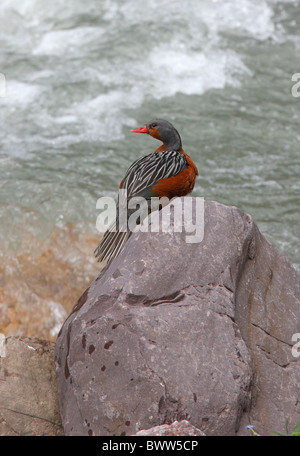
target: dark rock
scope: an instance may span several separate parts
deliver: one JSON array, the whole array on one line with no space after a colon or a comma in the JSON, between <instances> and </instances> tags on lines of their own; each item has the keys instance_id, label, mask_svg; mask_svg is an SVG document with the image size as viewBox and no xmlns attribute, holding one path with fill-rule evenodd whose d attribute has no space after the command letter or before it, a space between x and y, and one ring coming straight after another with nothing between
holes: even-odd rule
<instances>
[{"instance_id":1,"label":"dark rock","mask_svg":"<svg viewBox=\"0 0 300 456\"><path fill-rule=\"evenodd\" d=\"M289 262L270 244L262 237L250 216L238 209L213 202L205 202L204 240L196 244L186 244L186 233L134 233L119 256L94 281L79 300L65 323L57 340L55 349L60 407L65 433L69 435L131 435L141 430L186 419L207 435L232 435L245 432L245 425L252 422L267 435L290 415L292 423L299 419L299 363L291 354L291 336L300 329L299 312L300 288L299 279Z\"/></svg>"},{"instance_id":2,"label":"dark rock","mask_svg":"<svg viewBox=\"0 0 300 456\"><path fill-rule=\"evenodd\" d=\"M10 337L1 340L0 361L0 436L54 436L63 435L57 397L57 383L53 358L54 354L54 343L45 340L25 338Z\"/></svg>"},{"instance_id":3,"label":"dark rock","mask_svg":"<svg viewBox=\"0 0 300 456\"><path fill-rule=\"evenodd\" d=\"M183 420L177 423L177 421L169 425L166 424L158 426L145 430L138 431L135 435L138 436L206 436L203 432L192 425L187 420Z\"/></svg>"}]
</instances>

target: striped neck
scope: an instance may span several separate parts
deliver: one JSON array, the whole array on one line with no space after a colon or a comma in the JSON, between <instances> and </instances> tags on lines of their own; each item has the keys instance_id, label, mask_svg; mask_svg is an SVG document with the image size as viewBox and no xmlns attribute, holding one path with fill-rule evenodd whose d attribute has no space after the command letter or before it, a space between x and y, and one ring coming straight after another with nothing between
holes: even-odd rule
<instances>
[{"instance_id":1,"label":"striped neck","mask_svg":"<svg viewBox=\"0 0 300 456\"><path fill-rule=\"evenodd\" d=\"M169 148L164 144L162 145L155 150L154 153L162 151L171 150L176 150L173 148ZM185 154L185 153L181 147L180 151L179 149L178 152Z\"/></svg>"}]
</instances>

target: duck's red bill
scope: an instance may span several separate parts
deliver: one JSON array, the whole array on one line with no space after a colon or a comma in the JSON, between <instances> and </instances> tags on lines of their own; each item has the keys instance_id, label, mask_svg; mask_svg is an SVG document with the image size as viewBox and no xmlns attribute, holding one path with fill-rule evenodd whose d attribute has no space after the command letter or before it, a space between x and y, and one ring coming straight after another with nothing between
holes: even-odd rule
<instances>
[{"instance_id":1,"label":"duck's red bill","mask_svg":"<svg viewBox=\"0 0 300 456\"><path fill-rule=\"evenodd\" d=\"M146 126L144 126L138 129L133 129L129 131L133 132L138 133L143 133L147 134L148 132L148 130Z\"/></svg>"}]
</instances>

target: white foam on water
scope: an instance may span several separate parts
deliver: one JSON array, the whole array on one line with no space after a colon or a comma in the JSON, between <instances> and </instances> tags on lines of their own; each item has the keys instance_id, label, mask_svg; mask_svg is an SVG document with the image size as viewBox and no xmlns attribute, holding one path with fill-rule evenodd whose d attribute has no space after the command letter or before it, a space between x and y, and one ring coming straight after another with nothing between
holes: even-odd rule
<instances>
[{"instance_id":1,"label":"white foam on water","mask_svg":"<svg viewBox=\"0 0 300 456\"><path fill-rule=\"evenodd\" d=\"M218 34L224 31L230 32L238 30L243 31L255 38L264 40L273 37L276 32L274 27L273 16L272 1L266 0L241 0L237 1L233 0L188 0L183 4L175 0L153 0L143 7L137 6L136 0L129 0L122 2L122 6L116 9L116 2L106 2L114 5L114 9L108 17L112 20L116 16L120 18L124 17L131 24L137 24L153 22L161 22L162 27L161 32L164 36L164 29L178 22L184 24L184 28L177 30L181 34L188 29L197 34L197 30L204 24L210 34Z\"/></svg>"},{"instance_id":2,"label":"white foam on water","mask_svg":"<svg viewBox=\"0 0 300 456\"><path fill-rule=\"evenodd\" d=\"M43 55L66 56L66 52L68 58L75 55L77 58L88 51L87 46L95 41L100 40L104 33L104 30L98 27L78 27L70 29L50 31L45 34L36 48L32 52L33 55Z\"/></svg>"},{"instance_id":3,"label":"white foam on water","mask_svg":"<svg viewBox=\"0 0 300 456\"><path fill-rule=\"evenodd\" d=\"M106 86L106 92L93 98L87 93L84 100L60 111L61 118L72 119L77 115L78 123L83 126L82 131L91 138L97 136L104 140L109 140L113 135L114 139L122 138L122 127L129 124L131 120L124 112L139 108L146 101L152 98L159 100L180 93L187 95L200 95L211 89L222 89L226 84L236 86L240 83L239 76L245 74L251 74L238 54L230 50L223 51L215 50L209 53L200 51L168 50L168 45L163 44L152 49L144 60L132 60L127 63L123 63L119 60L114 64L107 65L105 74L99 76Z\"/></svg>"},{"instance_id":4,"label":"white foam on water","mask_svg":"<svg viewBox=\"0 0 300 456\"><path fill-rule=\"evenodd\" d=\"M36 84L32 84L11 79L7 81L6 88L6 96L2 100L2 106L14 106L18 109L24 109L28 105L41 96L42 93L47 90L46 87Z\"/></svg>"},{"instance_id":5,"label":"white foam on water","mask_svg":"<svg viewBox=\"0 0 300 456\"><path fill-rule=\"evenodd\" d=\"M240 30L257 39L265 40L273 36L275 31L273 19L273 11L266 1L256 0L239 0L238 2L232 1L215 0L212 2L206 2L206 7L202 18L210 29L216 32Z\"/></svg>"},{"instance_id":6,"label":"white foam on water","mask_svg":"<svg viewBox=\"0 0 300 456\"><path fill-rule=\"evenodd\" d=\"M239 81L236 77L237 74L250 73L250 72L236 53L232 51L223 51L215 50L209 53L207 52L191 51L187 52L181 51L167 51L167 47L164 45L151 52L148 60L149 66L155 74L160 75L157 79L153 77L153 97L160 99L166 96L172 96L179 92L188 95L200 95L212 88L221 89L227 84L234 85L239 85Z\"/></svg>"},{"instance_id":7,"label":"white foam on water","mask_svg":"<svg viewBox=\"0 0 300 456\"><path fill-rule=\"evenodd\" d=\"M94 140L100 139L105 141L109 138L117 139L122 137L122 129L124 125L128 125L128 116L124 117L122 115L123 110L129 109L129 102L132 109L139 107L142 103L144 97L140 94L133 95L134 90L130 93L119 90L111 90L106 93L101 94L92 99L87 93L87 99L79 103L75 103L69 108L61 111L62 115L66 117L69 121L75 122L81 126L82 135L82 139L87 138ZM57 121L60 122L62 117L58 117ZM135 122L131 118L129 122Z\"/></svg>"},{"instance_id":8,"label":"white foam on water","mask_svg":"<svg viewBox=\"0 0 300 456\"><path fill-rule=\"evenodd\" d=\"M243 57L224 43L223 33L240 33L259 40L278 38L273 16L272 2L265 0L189 0L183 5L176 0L153 0L142 5L134 0L105 0L98 3L92 0L82 2L78 0L63 6L59 0L46 4L38 0L4 0L0 6L0 21L5 29L0 35L0 43L6 44L24 54L24 59L32 63L32 70L25 66L19 80L7 78L7 98L1 103L4 108L13 106L20 113L29 106L36 112L37 124L55 134L55 128L64 124L68 127L65 134L66 145L77 134L80 139L92 139L109 140L113 129L114 139L122 139L122 126L136 123L130 113L152 99L160 100L181 93L187 95L201 95L212 89L223 89L226 85L237 86L250 74ZM76 100L67 102L69 83L86 81L86 88ZM57 98L52 97L53 87L65 86L65 97ZM79 18L88 16L98 23L82 24ZM135 33L140 45L138 53L134 39ZM34 69L41 58L43 63L41 68ZM72 124L76 130L71 135L69 129ZM0 73L5 62L0 60ZM98 90L89 86L93 81ZM5 126L5 112L2 119ZM6 28L9 21L10 29Z\"/></svg>"}]
</instances>

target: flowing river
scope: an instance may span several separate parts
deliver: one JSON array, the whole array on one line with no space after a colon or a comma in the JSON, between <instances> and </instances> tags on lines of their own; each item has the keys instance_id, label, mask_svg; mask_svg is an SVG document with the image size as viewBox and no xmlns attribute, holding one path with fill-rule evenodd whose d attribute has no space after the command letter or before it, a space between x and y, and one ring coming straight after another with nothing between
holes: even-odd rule
<instances>
[{"instance_id":1,"label":"flowing river","mask_svg":"<svg viewBox=\"0 0 300 456\"><path fill-rule=\"evenodd\" d=\"M188 0L182 3L177 0L156 0L141 2L130 0L75 0L71 2L32 0L2 0L0 7L0 168L0 256L13 259L25 252L30 253L40 243L48 244L53 232L69 227L64 236L70 236L69 255L76 242L71 239L74 233L89 233L95 237L84 254L88 263L97 242L96 220L98 213L96 206L97 199L105 195L114 196L125 172L133 160L156 149L159 145L153 138L130 133L130 128L136 128L155 117L165 118L173 123L180 132L185 150L198 165L199 175L193 194L238 207L252 215L262 233L286 255L300 273L299 225L300 189L300 98L293 75L300 73L300 1L254 0Z\"/></svg>"}]
</instances>

